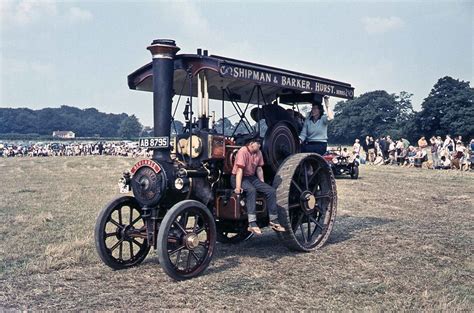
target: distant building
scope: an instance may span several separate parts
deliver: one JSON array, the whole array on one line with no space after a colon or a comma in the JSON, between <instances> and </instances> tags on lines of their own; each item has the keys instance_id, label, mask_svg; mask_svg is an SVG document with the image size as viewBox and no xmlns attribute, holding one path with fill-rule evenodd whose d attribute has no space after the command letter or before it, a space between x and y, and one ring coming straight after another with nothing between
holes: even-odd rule
<instances>
[{"instance_id":1,"label":"distant building","mask_svg":"<svg viewBox=\"0 0 474 313\"><path fill-rule=\"evenodd\" d=\"M67 139L71 139L75 138L75 133L71 131L53 131L52 137Z\"/></svg>"}]
</instances>

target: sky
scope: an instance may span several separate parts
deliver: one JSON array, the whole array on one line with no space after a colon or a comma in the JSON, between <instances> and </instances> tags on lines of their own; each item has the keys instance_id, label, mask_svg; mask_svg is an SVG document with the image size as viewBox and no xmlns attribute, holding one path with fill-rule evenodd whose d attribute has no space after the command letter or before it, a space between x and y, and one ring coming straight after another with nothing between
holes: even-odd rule
<instances>
[{"instance_id":1,"label":"sky","mask_svg":"<svg viewBox=\"0 0 474 313\"><path fill-rule=\"evenodd\" d=\"M208 49L210 53L278 67L350 83L355 89L355 96L374 90L385 90L390 93L409 92L414 94L412 98L413 106L417 111L438 79L447 75L466 81L473 81L473 57L474 1L189 1L80 1L0 0L0 107L25 107L36 109L65 105L87 108L93 107L102 112L135 114L144 125L152 125L152 93L128 90L127 75L151 60L151 55L146 48L155 38L173 38L181 49L180 53L195 53L197 48ZM332 99L332 105L340 100Z\"/></svg>"}]
</instances>

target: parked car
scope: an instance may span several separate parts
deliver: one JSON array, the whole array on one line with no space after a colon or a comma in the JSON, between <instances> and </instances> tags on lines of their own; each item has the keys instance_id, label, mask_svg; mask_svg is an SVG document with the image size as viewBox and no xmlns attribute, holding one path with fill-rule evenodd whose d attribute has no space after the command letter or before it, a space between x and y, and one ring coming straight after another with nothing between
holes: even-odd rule
<instances>
[{"instance_id":1,"label":"parked car","mask_svg":"<svg viewBox=\"0 0 474 313\"><path fill-rule=\"evenodd\" d=\"M360 162L359 157L354 155L350 155L339 147L338 149L334 150L330 150L322 157L328 162L332 169L335 176L346 175L350 175L352 179L358 179L359 175L359 166Z\"/></svg>"}]
</instances>

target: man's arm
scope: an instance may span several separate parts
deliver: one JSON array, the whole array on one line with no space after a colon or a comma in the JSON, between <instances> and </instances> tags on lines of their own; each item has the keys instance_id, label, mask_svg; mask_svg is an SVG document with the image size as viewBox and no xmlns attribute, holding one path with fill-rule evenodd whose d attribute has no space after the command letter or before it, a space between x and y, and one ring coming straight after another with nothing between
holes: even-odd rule
<instances>
[{"instance_id":1,"label":"man's arm","mask_svg":"<svg viewBox=\"0 0 474 313\"><path fill-rule=\"evenodd\" d=\"M236 194L240 194L242 191L241 186L243 175L243 169L239 167L237 170L236 175L236 187L234 191Z\"/></svg>"},{"instance_id":2,"label":"man's arm","mask_svg":"<svg viewBox=\"0 0 474 313\"><path fill-rule=\"evenodd\" d=\"M260 167L257 167L256 172L258 178L263 182L264 182L264 176L262 167L258 166Z\"/></svg>"},{"instance_id":3,"label":"man's arm","mask_svg":"<svg viewBox=\"0 0 474 313\"><path fill-rule=\"evenodd\" d=\"M329 104L329 97L325 96L324 99L324 103L327 114L328 121L334 119L334 113L330 107Z\"/></svg>"}]
</instances>

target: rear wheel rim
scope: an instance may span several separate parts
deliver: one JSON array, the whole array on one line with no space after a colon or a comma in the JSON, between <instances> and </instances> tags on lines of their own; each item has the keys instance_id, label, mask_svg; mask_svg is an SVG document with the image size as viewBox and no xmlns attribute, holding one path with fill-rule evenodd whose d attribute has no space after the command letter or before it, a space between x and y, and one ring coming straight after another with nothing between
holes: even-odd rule
<instances>
[{"instance_id":1,"label":"rear wheel rim","mask_svg":"<svg viewBox=\"0 0 474 313\"><path fill-rule=\"evenodd\" d=\"M277 201L281 209L283 209L283 221L288 230L281 234L286 244L292 249L303 251L311 251L323 245L330 233L335 219L337 197L334 178L331 169L323 158L315 154L300 154L291 157L285 161L279 174L282 179L277 188Z\"/></svg>"}]
</instances>

